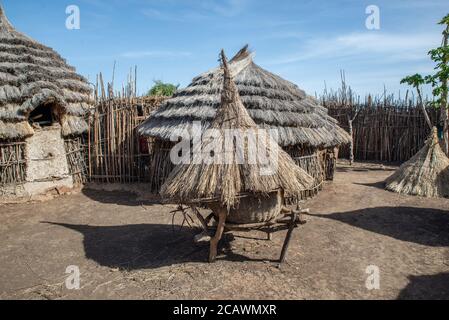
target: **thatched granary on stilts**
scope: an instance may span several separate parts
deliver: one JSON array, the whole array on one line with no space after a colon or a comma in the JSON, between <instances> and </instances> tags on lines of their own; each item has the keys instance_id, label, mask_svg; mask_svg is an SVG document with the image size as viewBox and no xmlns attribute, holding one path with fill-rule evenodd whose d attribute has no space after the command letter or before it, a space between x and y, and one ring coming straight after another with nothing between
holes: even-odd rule
<instances>
[{"instance_id":1,"label":"thatched granary on stilts","mask_svg":"<svg viewBox=\"0 0 449 320\"><path fill-rule=\"evenodd\" d=\"M449 197L449 159L442 150L438 140L437 129L434 127L431 133L423 148L409 160L400 166L396 172L386 180L386 189L397 193L420 196L427 197Z\"/></svg>"},{"instance_id":2,"label":"thatched granary on stilts","mask_svg":"<svg viewBox=\"0 0 449 320\"><path fill-rule=\"evenodd\" d=\"M50 48L42 45L14 29L6 17L0 6L0 180L0 194L2 198L29 197L54 189L71 188L77 181L80 174L76 157L82 157L78 152L77 139L89 128L84 116L93 105L90 87L85 79L76 73L74 68L68 65L64 59Z\"/></svg>"},{"instance_id":3,"label":"thatched granary on stilts","mask_svg":"<svg viewBox=\"0 0 449 320\"><path fill-rule=\"evenodd\" d=\"M332 179L338 154L338 147L349 142L351 138L344 130L339 127L337 121L329 116L326 109L320 105L316 99L308 95L294 84L279 77L263 69L253 62L253 56L245 46L235 57L230 60L229 66L243 103L252 119L262 128L276 129L278 133L278 142L284 150L292 156L297 163L316 179L313 189L302 194L306 196L316 192L320 187L323 180ZM152 191L158 191L173 167L169 155L174 142L170 141L173 132L191 129L194 122L198 120L203 128L207 128L214 117L220 102L220 94L223 82L220 68L215 68L195 78L188 87L178 92L150 116L138 129L140 134L152 138L154 152L151 164L152 172L152 180L151 185Z\"/></svg>"},{"instance_id":4,"label":"thatched granary on stilts","mask_svg":"<svg viewBox=\"0 0 449 320\"><path fill-rule=\"evenodd\" d=\"M267 129L259 128L249 115L242 102L228 66L223 50L221 54L223 67L219 71L219 76L223 78L220 105L208 128L201 131L201 142L193 146L193 158L177 165L170 174L161 190L162 196L180 204L207 206L212 211L218 224L215 235L210 242L211 247L209 261L214 261L217 253L217 244L221 237L226 224L260 224L269 226L282 214L284 207L284 192L297 193L312 187L314 179L298 166L288 154L271 137Z\"/></svg>"}]
</instances>

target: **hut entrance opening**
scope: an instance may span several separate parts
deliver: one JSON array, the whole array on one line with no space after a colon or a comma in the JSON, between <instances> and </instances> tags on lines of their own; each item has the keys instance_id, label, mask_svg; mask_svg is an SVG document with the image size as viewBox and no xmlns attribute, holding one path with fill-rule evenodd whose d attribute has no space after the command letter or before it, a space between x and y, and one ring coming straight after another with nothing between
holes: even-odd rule
<instances>
[{"instance_id":1,"label":"hut entrance opening","mask_svg":"<svg viewBox=\"0 0 449 320\"><path fill-rule=\"evenodd\" d=\"M40 127L49 127L53 125L58 119L56 111L57 107L55 103L45 103L40 105L32 111L29 115L28 119L31 125L37 125Z\"/></svg>"}]
</instances>

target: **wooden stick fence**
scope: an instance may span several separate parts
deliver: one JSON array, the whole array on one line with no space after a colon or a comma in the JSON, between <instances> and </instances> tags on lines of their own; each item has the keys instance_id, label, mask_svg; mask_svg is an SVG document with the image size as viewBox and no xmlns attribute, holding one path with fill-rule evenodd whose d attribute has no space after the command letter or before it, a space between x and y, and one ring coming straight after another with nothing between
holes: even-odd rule
<instances>
[{"instance_id":1,"label":"wooden stick fence","mask_svg":"<svg viewBox=\"0 0 449 320\"><path fill-rule=\"evenodd\" d=\"M354 144L354 156L356 160L364 160L392 162L403 162L409 159L423 146L425 141L429 134L429 129L421 109L416 107L404 107L396 105L382 105L372 106L356 105L348 107L339 107L335 105L331 107L328 106L329 114L340 122L340 126L349 131L349 119L351 114L358 112L357 117L352 123ZM433 124L437 125L437 120L438 114L435 109L428 109L429 115ZM340 158L349 158L349 147L343 147L340 151Z\"/></svg>"},{"instance_id":2,"label":"wooden stick fence","mask_svg":"<svg viewBox=\"0 0 449 320\"><path fill-rule=\"evenodd\" d=\"M75 185L81 185L85 183L87 175L86 153L87 149L82 137L77 137L77 138L65 140L65 146L66 156L68 164L69 170L69 174L72 175L73 181Z\"/></svg>"},{"instance_id":3,"label":"wooden stick fence","mask_svg":"<svg viewBox=\"0 0 449 320\"><path fill-rule=\"evenodd\" d=\"M155 108L159 106L165 98L155 97L133 98L113 98L101 100L97 105L95 112L90 120L90 126L87 139L88 143L87 175L90 181L112 183L120 183L143 182L148 181L150 177L149 172L150 157L149 150L150 146L147 140L139 137L136 131L137 126L143 122Z\"/></svg>"},{"instance_id":4,"label":"wooden stick fence","mask_svg":"<svg viewBox=\"0 0 449 320\"><path fill-rule=\"evenodd\" d=\"M404 98L399 95L397 99L393 94L387 94L385 88L383 95L374 97L368 94L364 99L356 95L346 83L343 71L341 75L342 84L340 89L336 91L325 91L320 98L322 105L328 108L330 115L339 121L341 127L353 133L353 153L356 160L369 161L398 162L405 162L420 150L429 134L429 129L422 111L418 104L418 98L411 92L407 91ZM439 114L434 108L426 108L433 125L437 125ZM339 154L339 158L350 158L350 146L341 147ZM426 98L425 105L428 102Z\"/></svg>"},{"instance_id":5,"label":"wooden stick fence","mask_svg":"<svg viewBox=\"0 0 449 320\"><path fill-rule=\"evenodd\" d=\"M0 185L15 184L20 184L25 182L26 174L25 142L10 142L6 143L0 143Z\"/></svg>"},{"instance_id":6,"label":"wooden stick fence","mask_svg":"<svg viewBox=\"0 0 449 320\"><path fill-rule=\"evenodd\" d=\"M170 159L170 151L175 144L175 143L168 141L162 141L158 139L154 139L151 143L150 148L150 157L148 175L148 179L150 190L154 193L158 193L161 187L170 173L174 167L174 165ZM155 152L151 151L155 150Z\"/></svg>"},{"instance_id":7,"label":"wooden stick fence","mask_svg":"<svg viewBox=\"0 0 449 320\"><path fill-rule=\"evenodd\" d=\"M298 166L305 170L306 172L314 178L314 184L312 188L308 190L302 191L299 196L300 200L306 199L315 196L322 188L323 184L327 177L325 169L325 158L326 150L317 150L309 148L302 149L297 147L289 147L284 150L291 156ZM287 195L287 203L295 203L296 199Z\"/></svg>"}]
</instances>

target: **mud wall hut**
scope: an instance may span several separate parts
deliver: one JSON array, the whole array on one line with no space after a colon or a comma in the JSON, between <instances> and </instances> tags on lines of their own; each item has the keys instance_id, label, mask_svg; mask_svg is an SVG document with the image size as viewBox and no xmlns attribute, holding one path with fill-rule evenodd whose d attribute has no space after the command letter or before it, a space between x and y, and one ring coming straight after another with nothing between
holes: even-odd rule
<instances>
[{"instance_id":1,"label":"mud wall hut","mask_svg":"<svg viewBox=\"0 0 449 320\"><path fill-rule=\"evenodd\" d=\"M230 61L229 65L243 103L252 119L262 128L278 129L278 142L281 147L290 154L297 164L315 178L314 188L305 196L309 195L319 189L323 180L333 178L339 145L348 143L351 139L347 132L338 126L338 122L328 115L326 108L322 107L316 99L308 95L294 84L262 68L254 63L252 54L245 45ZM184 130L190 130L194 121L200 121L203 129L207 128L214 117L220 102L220 94L223 79L221 68L215 68L196 77L188 87L177 92L173 97L162 104L138 129L140 134L151 138L154 151L150 166L152 170L151 191L158 191L173 168L170 159L170 151L174 143L170 139L173 132L180 132Z\"/></svg>"},{"instance_id":2,"label":"mud wall hut","mask_svg":"<svg viewBox=\"0 0 449 320\"><path fill-rule=\"evenodd\" d=\"M89 128L84 116L93 105L90 87L85 79L74 71L58 53L15 30L0 7L0 174L0 194L2 199L9 197L29 197L59 188L72 188L80 179L82 156L79 145L79 137Z\"/></svg>"}]
</instances>

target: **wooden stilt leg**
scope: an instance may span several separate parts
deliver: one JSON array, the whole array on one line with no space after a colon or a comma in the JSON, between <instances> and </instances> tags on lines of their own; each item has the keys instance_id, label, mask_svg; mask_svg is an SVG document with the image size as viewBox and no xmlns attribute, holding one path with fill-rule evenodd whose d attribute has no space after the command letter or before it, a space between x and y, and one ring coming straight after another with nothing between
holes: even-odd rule
<instances>
[{"instance_id":1,"label":"wooden stilt leg","mask_svg":"<svg viewBox=\"0 0 449 320\"><path fill-rule=\"evenodd\" d=\"M219 216L219 220L217 228L215 235L210 241L210 245L209 262L211 263L215 261L216 260L218 243L220 240L222 236L224 229L227 213L224 209L220 211Z\"/></svg>"},{"instance_id":2,"label":"wooden stilt leg","mask_svg":"<svg viewBox=\"0 0 449 320\"><path fill-rule=\"evenodd\" d=\"M297 215L296 213L292 213L292 216L288 231L282 248L281 255L279 263L279 267L285 260L285 258L289 245L293 231L296 226Z\"/></svg>"},{"instance_id":3,"label":"wooden stilt leg","mask_svg":"<svg viewBox=\"0 0 449 320\"><path fill-rule=\"evenodd\" d=\"M266 232L267 234L267 240L270 241L272 240L272 234L271 230L270 230Z\"/></svg>"}]
</instances>

